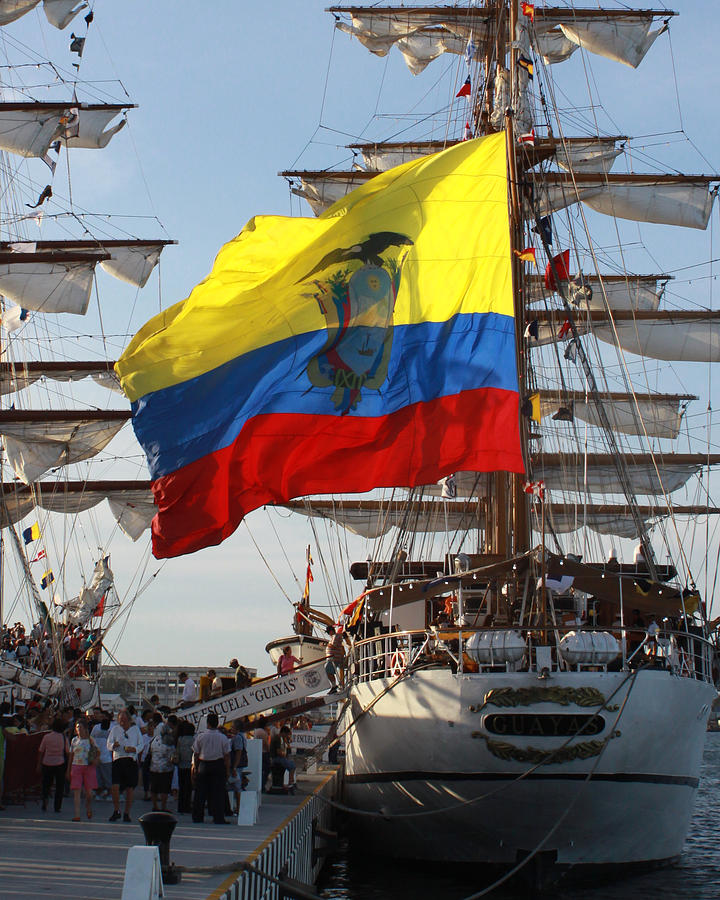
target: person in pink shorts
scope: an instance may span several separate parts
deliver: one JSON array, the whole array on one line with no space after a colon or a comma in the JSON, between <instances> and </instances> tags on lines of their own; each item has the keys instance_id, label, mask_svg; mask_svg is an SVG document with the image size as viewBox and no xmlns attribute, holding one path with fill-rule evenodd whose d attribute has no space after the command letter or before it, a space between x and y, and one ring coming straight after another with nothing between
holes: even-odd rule
<instances>
[{"instance_id":1,"label":"person in pink shorts","mask_svg":"<svg viewBox=\"0 0 720 900\"><path fill-rule=\"evenodd\" d=\"M74 799L74 816L73 821L80 821L80 809L81 791L85 791L87 818L92 819L92 802L93 792L97 787L96 765L99 758L99 750L90 735L85 721L81 719L77 721L75 728L76 734L72 739L68 775Z\"/></svg>"}]
</instances>

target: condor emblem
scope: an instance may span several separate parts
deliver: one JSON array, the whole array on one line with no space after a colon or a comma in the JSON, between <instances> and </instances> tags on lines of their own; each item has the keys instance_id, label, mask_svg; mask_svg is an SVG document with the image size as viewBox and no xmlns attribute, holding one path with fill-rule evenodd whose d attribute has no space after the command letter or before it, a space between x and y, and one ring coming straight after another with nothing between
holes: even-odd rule
<instances>
[{"instance_id":1,"label":"condor emblem","mask_svg":"<svg viewBox=\"0 0 720 900\"><path fill-rule=\"evenodd\" d=\"M402 268L406 255L401 248L414 243L409 237L395 232L372 233L363 243L330 252L303 280L311 279L315 274L332 267L331 272L320 279L312 279L317 291L314 295L326 320L327 338L324 348L308 363L307 372L310 382L317 387L335 386L332 398L336 410L345 415L360 404L363 389L379 390L387 376L393 333L393 314Z\"/></svg>"}]
</instances>

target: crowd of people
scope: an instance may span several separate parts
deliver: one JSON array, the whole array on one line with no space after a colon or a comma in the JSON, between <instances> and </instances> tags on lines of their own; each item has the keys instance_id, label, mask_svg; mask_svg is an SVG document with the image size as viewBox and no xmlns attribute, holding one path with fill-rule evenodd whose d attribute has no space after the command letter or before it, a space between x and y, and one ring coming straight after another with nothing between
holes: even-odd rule
<instances>
[{"instance_id":1,"label":"crowd of people","mask_svg":"<svg viewBox=\"0 0 720 900\"><path fill-rule=\"evenodd\" d=\"M3 624L0 634L0 662L11 662L26 668L34 668L46 675L63 674L57 671L56 658L51 631L41 622L36 622L28 633L22 622L16 622L11 626ZM63 673L70 671L73 677L91 676L97 674L98 664L101 647L101 632L97 629L78 625L76 626L56 626L57 651L63 662Z\"/></svg>"},{"instance_id":2,"label":"crowd of people","mask_svg":"<svg viewBox=\"0 0 720 900\"><path fill-rule=\"evenodd\" d=\"M247 737L262 740L262 790L268 789L272 767L289 772L289 791L294 789L295 763L291 756L291 728L285 724L278 728L261 717L244 732L238 720L220 728L216 714L208 714L204 729L196 733L194 726L165 707L153 707L140 713L130 705L116 715L99 708L84 713L77 708L17 703L12 711L8 702L0 707L0 799L2 795L2 745L17 735L44 732L38 748L37 773L40 777L42 810L61 812L65 798L72 795L73 821L81 821L83 805L85 818L92 819L95 800L112 802L109 822L130 822L137 789L143 790L143 799L151 801L153 810L168 810L171 804L175 813L192 816L192 822L204 822L206 809L213 823L221 824L238 811L241 791L247 786Z\"/></svg>"}]
</instances>

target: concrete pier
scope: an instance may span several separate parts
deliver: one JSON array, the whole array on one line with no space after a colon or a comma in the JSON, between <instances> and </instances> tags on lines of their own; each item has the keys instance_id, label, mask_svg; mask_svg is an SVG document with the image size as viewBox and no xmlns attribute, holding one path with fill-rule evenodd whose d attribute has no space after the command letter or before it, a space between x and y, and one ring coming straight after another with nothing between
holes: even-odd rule
<instances>
[{"instance_id":1,"label":"concrete pier","mask_svg":"<svg viewBox=\"0 0 720 900\"><path fill-rule=\"evenodd\" d=\"M151 809L150 803L136 802L132 810L133 824L109 823L112 803L94 801L92 821L72 822L72 798L65 799L61 813L41 812L39 800L28 800L25 806L10 806L0 813L0 894L4 900L39 897L85 900L120 900L127 855L129 847L145 843L137 818ZM171 862L180 867L224 867L222 872L208 873L183 872L181 884L164 886L169 900L239 898L249 895L245 876L229 864L246 861L270 875L276 875L292 856L289 876L311 883L321 863L314 859L310 827L319 816L325 824L330 808L319 797L334 796L337 770L329 768L314 775L300 775L295 796L264 795L255 826L193 824L189 815L176 816L179 821L171 842Z\"/></svg>"}]
</instances>

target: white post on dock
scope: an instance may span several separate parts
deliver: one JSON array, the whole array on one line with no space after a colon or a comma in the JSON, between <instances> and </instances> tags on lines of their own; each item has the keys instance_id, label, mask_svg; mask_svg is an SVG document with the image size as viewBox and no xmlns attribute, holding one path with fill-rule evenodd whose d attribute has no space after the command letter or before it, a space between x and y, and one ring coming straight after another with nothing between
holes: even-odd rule
<instances>
[{"instance_id":1,"label":"white post on dock","mask_svg":"<svg viewBox=\"0 0 720 900\"><path fill-rule=\"evenodd\" d=\"M129 849L127 859L121 900L156 900L164 896L161 864L158 846L134 846Z\"/></svg>"},{"instance_id":2,"label":"white post on dock","mask_svg":"<svg viewBox=\"0 0 720 900\"><path fill-rule=\"evenodd\" d=\"M261 792L263 787L262 780L262 740L249 738L247 740L248 766L244 773L248 776L249 782L247 787L248 791L255 791L258 795L258 807L261 802Z\"/></svg>"},{"instance_id":3,"label":"white post on dock","mask_svg":"<svg viewBox=\"0 0 720 900\"><path fill-rule=\"evenodd\" d=\"M243 826L253 826L257 823L258 805L258 792L250 790L245 790L240 795L240 802L239 806L237 824Z\"/></svg>"}]
</instances>

